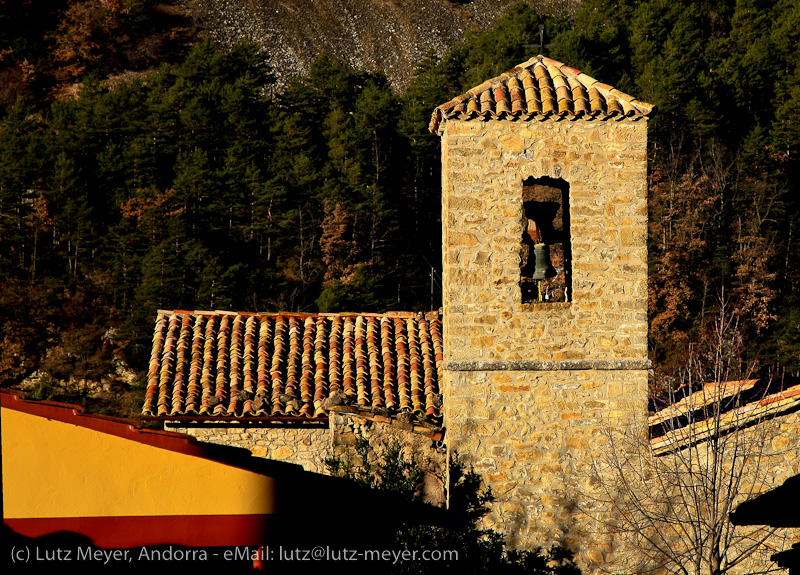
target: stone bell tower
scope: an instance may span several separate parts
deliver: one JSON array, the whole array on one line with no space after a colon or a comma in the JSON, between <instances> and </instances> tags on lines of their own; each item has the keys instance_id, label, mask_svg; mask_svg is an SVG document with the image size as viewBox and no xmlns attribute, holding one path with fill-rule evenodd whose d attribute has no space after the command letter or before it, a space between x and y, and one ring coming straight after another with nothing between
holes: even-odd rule
<instances>
[{"instance_id":1,"label":"stone bell tower","mask_svg":"<svg viewBox=\"0 0 800 575\"><path fill-rule=\"evenodd\" d=\"M652 107L561 63L539 56L435 109L430 128L442 138L443 303L445 439L449 449L480 473L496 497L489 523L519 548L569 543L581 549L584 562L602 563L612 548L592 534L592 528L580 514L580 499L590 488L589 469L602 425L624 425L645 417L649 363L647 353L647 117Z\"/></svg>"}]
</instances>

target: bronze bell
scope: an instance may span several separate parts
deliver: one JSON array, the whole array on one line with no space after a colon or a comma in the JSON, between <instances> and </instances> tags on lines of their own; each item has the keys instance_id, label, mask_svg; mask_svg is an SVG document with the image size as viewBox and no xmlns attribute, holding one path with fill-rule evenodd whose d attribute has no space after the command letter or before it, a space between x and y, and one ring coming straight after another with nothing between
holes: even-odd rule
<instances>
[{"instance_id":1,"label":"bronze bell","mask_svg":"<svg viewBox=\"0 0 800 575\"><path fill-rule=\"evenodd\" d=\"M545 279L552 268L547 247L545 243L538 243L534 245L535 267L532 279L537 280L541 280Z\"/></svg>"}]
</instances>

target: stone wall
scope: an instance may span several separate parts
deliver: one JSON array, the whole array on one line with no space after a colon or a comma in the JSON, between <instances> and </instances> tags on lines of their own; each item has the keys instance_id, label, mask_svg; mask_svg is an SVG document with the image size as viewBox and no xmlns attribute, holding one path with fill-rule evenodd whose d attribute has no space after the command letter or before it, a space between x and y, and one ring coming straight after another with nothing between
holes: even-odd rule
<instances>
[{"instance_id":1,"label":"stone wall","mask_svg":"<svg viewBox=\"0 0 800 575\"><path fill-rule=\"evenodd\" d=\"M301 465L307 471L325 473L325 458L331 456L331 430L327 427L231 427L225 428L203 427L167 427L168 430L186 433L206 442L245 448L250 450L254 456Z\"/></svg>"},{"instance_id":2,"label":"stone wall","mask_svg":"<svg viewBox=\"0 0 800 575\"><path fill-rule=\"evenodd\" d=\"M444 325L447 362L476 361L647 359L647 232L646 125L644 121L462 121L448 120L442 140L443 174L443 239ZM573 302L554 304L522 304L519 287L521 242L525 221L522 204L522 182L529 177L562 178L569 183L573 268Z\"/></svg>"},{"instance_id":3,"label":"stone wall","mask_svg":"<svg viewBox=\"0 0 800 575\"><path fill-rule=\"evenodd\" d=\"M642 120L563 120L535 121L447 121L442 140L443 179L444 391L446 441L449 448L481 473L497 498L488 523L508 536L510 544L526 548L563 542L582 550L584 564L603 562L610 546L579 511L589 503L581 498L587 491L593 457L603 447L601 426L623 426L646 419L647 372L647 281L646 122ZM560 303L522 303L520 287L521 238L527 222L522 205L524 180L547 177L568 182L573 290L571 301Z\"/></svg>"},{"instance_id":4,"label":"stone wall","mask_svg":"<svg viewBox=\"0 0 800 575\"><path fill-rule=\"evenodd\" d=\"M586 512L596 505L594 462L606 445L605 430L633 424L634 413L644 413L644 407L639 399L647 383L647 373L642 371L596 370L574 370L558 372L502 371L450 372L446 408L453 411L447 431L447 445L484 477L484 481L496 497L496 503L485 524L505 534L511 547L529 548L563 543L581 551L592 562L603 562L611 549L608 534L592 522Z\"/></svg>"},{"instance_id":5,"label":"stone wall","mask_svg":"<svg viewBox=\"0 0 800 575\"><path fill-rule=\"evenodd\" d=\"M761 432L764 439L766 459L763 463L763 474L765 487L771 490L783 484L788 478L800 474L800 411L795 411L766 422L768 426L765 432ZM744 566L750 573L759 569L753 569L753 565L759 566L770 565L770 558L773 553L791 549L792 544L800 542L800 529L783 529L779 528L774 530L774 534L766 541L763 550ZM747 479L752 482L756 480L752 470Z\"/></svg>"},{"instance_id":6,"label":"stone wall","mask_svg":"<svg viewBox=\"0 0 800 575\"><path fill-rule=\"evenodd\" d=\"M614 449L602 453L597 462L598 480L603 480L606 500L616 494L619 507L633 518L642 521L641 507L657 517L669 517L673 522L655 522L658 534L652 537L673 555L685 551L693 533L687 520L680 529L675 522L679 515L710 521L714 516L710 506L712 486L722 494L718 502L730 504L723 516L726 528L732 527L727 515L745 501L781 485L784 481L800 472L800 413L795 406L793 411L753 422L725 432L714 442L708 439L694 443L691 438L706 437L702 422L692 432L687 429L679 448L654 456L647 440L615 432ZM780 572L770 558L774 553L791 548L799 530L755 526L737 526L729 540L728 560L734 559L742 552L764 540L750 555L745 551L742 563L733 567L723 565L726 573L741 574ZM615 532L609 524L605 529L616 538L615 552L606 554L607 570L618 573L656 572L659 565L668 564L661 556L654 562L652 557L660 555L640 537L622 530ZM622 481L620 476L609 471L609 462L615 465L625 460L624 489L618 489ZM670 495L675 507L663 505ZM695 569L686 561L687 572L693 573ZM682 483L683 489L677 489L675 483ZM667 509L675 509L675 515L670 515ZM696 471L692 476L688 472L690 467Z\"/></svg>"},{"instance_id":7,"label":"stone wall","mask_svg":"<svg viewBox=\"0 0 800 575\"><path fill-rule=\"evenodd\" d=\"M382 416L361 416L357 414L331 411L328 425L324 427L226 427L167 427L167 430L190 434L201 441L249 449L254 456L300 465L307 471L318 473L328 473L325 460L332 457L345 458L358 465L355 448L357 438L364 438L369 442L373 456L377 457L389 444L396 443L401 445L404 458L414 461L425 473L423 491L424 500L435 505L443 505L445 501L446 462L447 457L444 445L441 441L441 430L430 425L413 424Z\"/></svg>"},{"instance_id":8,"label":"stone wall","mask_svg":"<svg viewBox=\"0 0 800 575\"><path fill-rule=\"evenodd\" d=\"M411 431L393 421L383 422L371 420L345 413L331 413L331 425L333 432L333 455L358 466L363 463L356 447L357 439L363 439L369 442L370 448L368 456L372 459L370 463L375 463L388 447L396 445L401 447L401 455L405 461L410 462L424 474L421 497L428 503L439 506L446 505L447 456L444 444L431 436Z\"/></svg>"},{"instance_id":9,"label":"stone wall","mask_svg":"<svg viewBox=\"0 0 800 575\"><path fill-rule=\"evenodd\" d=\"M480 473L497 498L485 524L507 535L510 546L526 548L562 543L580 551L579 562L587 573L612 567L624 573L637 549L625 546L599 521L607 511L597 465L609 451L608 431L635 433L646 428L648 379L647 340L647 287L646 120L564 120L527 121L446 121L442 143L443 181L444 428L448 454L443 453L437 437L413 432L413 425L360 417L347 413L331 413L330 428L283 428L180 429L206 441L247 447L257 456L300 464L309 471L324 472L327 456L355 457L356 438L365 436L376 449L396 440L426 468L426 495L433 503L442 501L448 455L454 455ZM571 301L523 303L520 289L521 239L527 222L523 208L523 181L545 177L565 180L569 186L572 286ZM800 416L793 412L752 428L751 433L767 429L767 489L800 472ZM769 541L774 551L790 547L779 535ZM770 550L753 559L765 562ZM646 448L639 456L652 457Z\"/></svg>"}]
</instances>

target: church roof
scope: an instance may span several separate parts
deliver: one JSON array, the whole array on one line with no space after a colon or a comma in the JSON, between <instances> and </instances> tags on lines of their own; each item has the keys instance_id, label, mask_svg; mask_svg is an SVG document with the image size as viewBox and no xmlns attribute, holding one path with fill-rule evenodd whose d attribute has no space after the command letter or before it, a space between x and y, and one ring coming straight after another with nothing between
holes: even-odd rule
<instances>
[{"instance_id":1,"label":"church roof","mask_svg":"<svg viewBox=\"0 0 800 575\"><path fill-rule=\"evenodd\" d=\"M646 117L653 109L652 105L641 101L560 62L541 56L537 56L501 75L485 82L435 109L429 127L432 133L441 133L445 121L452 118L461 120L480 119L511 119L522 120L572 117L603 118Z\"/></svg>"},{"instance_id":2,"label":"church roof","mask_svg":"<svg viewBox=\"0 0 800 575\"><path fill-rule=\"evenodd\" d=\"M143 415L168 419L172 416L196 416L202 420L252 417L294 420L311 420L327 417L329 405L349 406L383 415L406 412L419 419L437 420L441 416L440 375L443 354L441 323L438 313L418 314L403 312L380 314L251 314L215 311L159 311L156 319Z\"/></svg>"},{"instance_id":3,"label":"church roof","mask_svg":"<svg viewBox=\"0 0 800 575\"><path fill-rule=\"evenodd\" d=\"M649 428L651 447L656 455L660 455L695 442L702 441L716 434L747 426L784 413L800 409L800 383L795 383L779 391L771 390L768 382L752 379L747 380L705 384L700 390L693 391L687 386L653 399L650 406Z\"/></svg>"}]
</instances>

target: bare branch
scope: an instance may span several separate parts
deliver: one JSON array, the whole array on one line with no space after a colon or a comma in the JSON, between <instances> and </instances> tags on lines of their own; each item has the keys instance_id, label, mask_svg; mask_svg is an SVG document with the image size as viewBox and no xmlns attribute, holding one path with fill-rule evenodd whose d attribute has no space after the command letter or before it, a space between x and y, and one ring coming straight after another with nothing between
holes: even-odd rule
<instances>
[{"instance_id":1,"label":"bare branch","mask_svg":"<svg viewBox=\"0 0 800 575\"><path fill-rule=\"evenodd\" d=\"M771 446L781 429L773 418L792 406L795 398L771 393L769 382L754 379L752 366L742 363L743 342L738 317L732 314L725 298L721 297L717 316L704 340L690 350L686 366L678 376L684 396L649 418L649 432L640 428L620 429L609 426L603 431L608 449L596 455L592 470L598 500L609 512L600 522L639 553L637 557L621 557L625 570L642 573L657 570L688 575L738 573L765 573L778 568L767 558L770 540L775 536L775 529L766 527L745 528L733 525L728 518L736 506L769 489L769 460L777 454Z\"/></svg>"}]
</instances>

